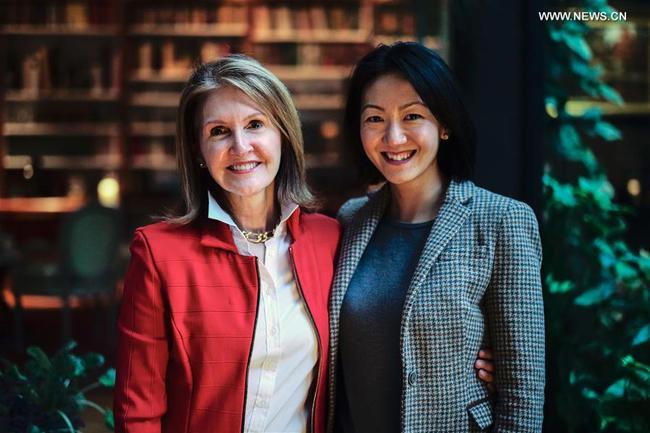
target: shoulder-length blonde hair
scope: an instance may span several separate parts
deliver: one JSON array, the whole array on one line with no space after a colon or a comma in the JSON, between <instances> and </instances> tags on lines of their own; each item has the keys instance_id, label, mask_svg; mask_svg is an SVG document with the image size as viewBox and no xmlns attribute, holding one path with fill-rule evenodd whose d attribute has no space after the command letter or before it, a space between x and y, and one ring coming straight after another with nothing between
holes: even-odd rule
<instances>
[{"instance_id":1,"label":"shoulder-length blonde hair","mask_svg":"<svg viewBox=\"0 0 650 433\"><path fill-rule=\"evenodd\" d=\"M182 91L177 118L177 131L176 144L177 162L184 205L184 210L175 215L170 215L165 218L168 222L179 224L190 224L202 216L207 215L207 193L209 189L219 188L210 175L207 169L200 167L201 155L199 143L199 128L201 108L206 95L213 91L228 86L238 89L251 99L279 130L282 136L280 165L275 181L276 198L279 203L292 202L309 209L314 207L315 200L306 183L303 139L299 117L288 89L277 77L255 60L245 55L237 54L227 56L218 60L205 63L195 68Z\"/></svg>"}]
</instances>

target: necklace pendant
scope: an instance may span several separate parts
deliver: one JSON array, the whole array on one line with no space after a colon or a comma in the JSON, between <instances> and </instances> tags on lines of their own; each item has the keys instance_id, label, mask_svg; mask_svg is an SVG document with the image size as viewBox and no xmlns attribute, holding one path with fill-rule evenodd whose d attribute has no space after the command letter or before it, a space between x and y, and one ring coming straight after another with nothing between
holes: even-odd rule
<instances>
[{"instance_id":1,"label":"necklace pendant","mask_svg":"<svg viewBox=\"0 0 650 433\"><path fill-rule=\"evenodd\" d=\"M246 239L250 242L255 243L263 243L272 238L274 234L274 230L270 230L272 231L256 232L242 231L242 233Z\"/></svg>"}]
</instances>

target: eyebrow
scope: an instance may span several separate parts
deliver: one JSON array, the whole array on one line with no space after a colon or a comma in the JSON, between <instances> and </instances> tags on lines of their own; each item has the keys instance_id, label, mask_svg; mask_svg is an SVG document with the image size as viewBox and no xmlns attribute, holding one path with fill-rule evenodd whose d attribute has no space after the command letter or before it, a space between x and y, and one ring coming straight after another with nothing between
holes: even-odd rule
<instances>
[{"instance_id":1,"label":"eyebrow","mask_svg":"<svg viewBox=\"0 0 650 433\"><path fill-rule=\"evenodd\" d=\"M428 107L422 102L420 101L413 101L405 104L399 107L400 111L401 110L405 109L413 105L420 105L426 108ZM373 104L366 104L362 106L362 111L367 110L365 109L372 108L377 109L381 111L385 110L380 106Z\"/></svg>"},{"instance_id":2,"label":"eyebrow","mask_svg":"<svg viewBox=\"0 0 650 433\"><path fill-rule=\"evenodd\" d=\"M204 122L203 127L205 127L212 124L226 123L228 123L219 119L211 119ZM253 113L252 113L244 118L243 120L247 120L256 117L260 116L267 117L264 113L257 111Z\"/></svg>"}]
</instances>

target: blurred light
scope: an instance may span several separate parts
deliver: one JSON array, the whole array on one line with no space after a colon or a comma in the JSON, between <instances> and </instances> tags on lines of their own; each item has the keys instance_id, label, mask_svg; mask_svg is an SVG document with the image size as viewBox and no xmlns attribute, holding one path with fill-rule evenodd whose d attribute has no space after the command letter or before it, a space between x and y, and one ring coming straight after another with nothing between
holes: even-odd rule
<instances>
[{"instance_id":1,"label":"blurred light","mask_svg":"<svg viewBox=\"0 0 650 433\"><path fill-rule=\"evenodd\" d=\"M547 114L552 118L557 118L558 116L557 106L555 104L551 103L546 103L545 107L546 109Z\"/></svg>"},{"instance_id":2,"label":"blurred light","mask_svg":"<svg viewBox=\"0 0 650 433\"><path fill-rule=\"evenodd\" d=\"M336 138L339 134L339 126L336 122L332 121L323 121L320 126L320 131L322 136L327 139L332 139Z\"/></svg>"},{"instance_id":3,"label":"blurred light","mask_svg":"<svg viewBox=\"0 0 650 433\"><path fill-rule=\"evenodd\" d=\"M638 179L633 178L628 180L627 185L627 190L630 195L636 197L640 195L641 191L641 185Z\"/></svg>"},{"instance_id":4,"label":"blurred light","mask_svg":"<svg viewBox=\"0 0 650 433\"><path fill-rule=\"evenodd\" d=\"M106 207L110 207L117 208L119 205L119 197L120 187L118 181L114 175L107 175L98 182L97 189L97 193L100 204Z\"/></svg>"},{"instance_id":5,"label":"blurred light","mask_svg":"<svg viewBox=\"0 0 650 433\"><path fill-rule=\"evenodd\" d=\"M34 169L32 164L26 164L23 168L23 177L28 180L32 178L34 174Z\"/></svg>"},{"instance_id":6,"label":"blurred light","mask_svg":"<svg viewBox=\"0 0 650 433\"><path fill-rule=\"evenodd\" d=\"M76 176L71 176L68 180L68 191L67 196L70 197L83 198L86 194L86 186L84 181L82 177Z\"/></svg>"}]
</instances>

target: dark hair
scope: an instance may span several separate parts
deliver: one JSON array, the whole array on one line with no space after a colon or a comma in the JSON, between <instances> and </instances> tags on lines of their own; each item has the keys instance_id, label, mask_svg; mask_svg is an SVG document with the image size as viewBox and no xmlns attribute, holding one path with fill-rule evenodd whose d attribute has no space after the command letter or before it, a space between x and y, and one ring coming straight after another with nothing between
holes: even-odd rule
<instances>
[{"instance_id":1,"label":"dark hair","mask_svg":"<svg viewBox=\"0 0 650 433\"><path fill-rule=\"evenodd\" d=\"M449 68L442 58L435 52L418 43L412 42L397 42L391 45L380 45L362 58L357 64L350 78L344 120L346 139L349 153L363 181L373 183L386 180L367 157L363 149L360 134L360 120L362 99L365 91L379 77L389 74L397 74L409 82L438 121L449 133L449 139L440 141L437 159L441 173L448 179L463 180L472 177L475 155L475 130L469 115L462 101L459 88Z\"/></svg>"}]
</instances>

